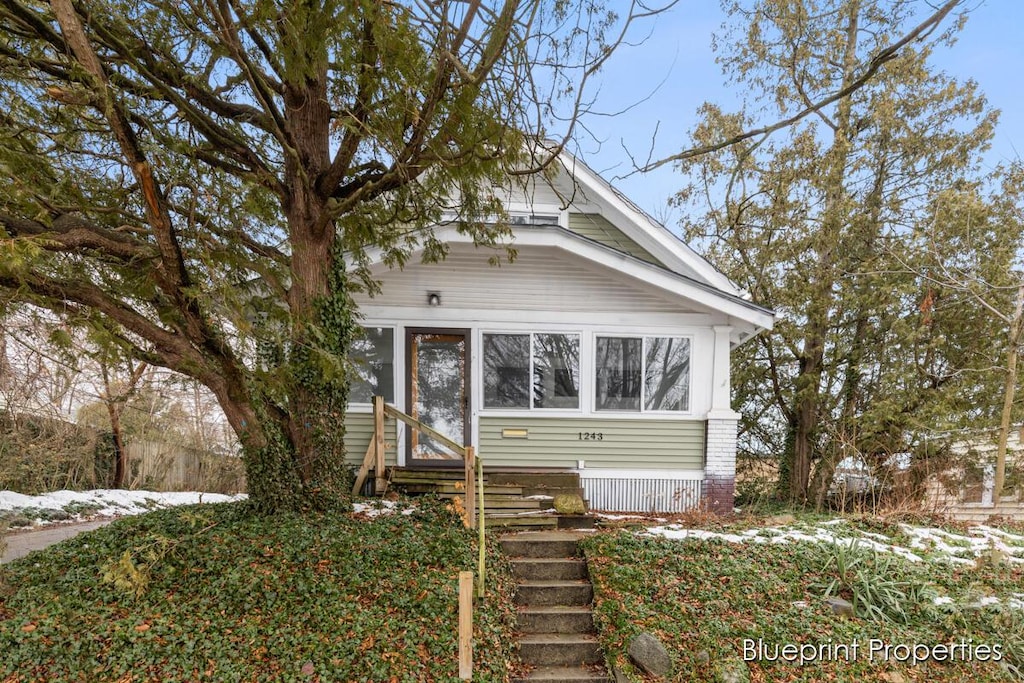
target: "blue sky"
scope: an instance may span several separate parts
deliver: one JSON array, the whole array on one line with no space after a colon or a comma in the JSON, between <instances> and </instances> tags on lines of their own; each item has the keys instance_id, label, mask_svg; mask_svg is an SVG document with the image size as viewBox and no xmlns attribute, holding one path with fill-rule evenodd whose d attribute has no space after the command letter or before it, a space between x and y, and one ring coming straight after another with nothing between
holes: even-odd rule
<instances>
[{"instance_id":1,"label":"blue sky","mask_svg":"<svg viewBox=\"0 0 1024 683\"><path fill-rule=\"evenodd\" d=\"M712 33L718 30L725 18L717 0L682 0L669 14L661 16L645 44L621 50L602 73L599 107L610 112L634 104L630 110L615 117L590 117L584 122L599 142L582 137L581 152L583 159L645 210L671 227L677 212L667 213L667 200L684 183L680 174L667 166L646 175L628 175L632 165L623 145L641 159L651 150L657 159L683 149L697 109L704 101L716 102L728 110L737 109L734 95L726 85L711 47ZM955 45L935 51L934 65L959 79L974 78L991 104L1002 112L992 149L985 157L988 164L1024 156L1024 42L1020 38L1024 23L1024 3L1017 0L967 0L969 18ZM657 126L659 132L652 150L650 142Z\"/></svg>"}]
</instances>

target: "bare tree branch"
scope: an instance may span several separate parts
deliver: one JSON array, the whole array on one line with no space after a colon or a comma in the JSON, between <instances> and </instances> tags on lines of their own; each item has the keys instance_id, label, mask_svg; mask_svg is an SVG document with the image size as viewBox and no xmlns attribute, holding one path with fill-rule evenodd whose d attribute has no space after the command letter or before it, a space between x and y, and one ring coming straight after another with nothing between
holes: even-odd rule
<instances>
[{"instance_id":1,"label":"bare tree branch","mask_svg":"<svg viewBox=\"0 0 1024 683\"><path fill-rule=\"evenodd\" d=\"M789 127L807 117L847 97L868 84L879 70L887 63L898 56L899 51L911 43L928 38L954 9L965 0L948 0L942 6L898 41L882 50L869 61L862 72L844 87L831 95L805 108L794 115L770 125L745 131L718 142L688 149L676 154L637 167L634 172L648 172L670 163L683 161L721 150L749 139L762 136L766 137L779 130Z\"/></svg>"}]
</instances>

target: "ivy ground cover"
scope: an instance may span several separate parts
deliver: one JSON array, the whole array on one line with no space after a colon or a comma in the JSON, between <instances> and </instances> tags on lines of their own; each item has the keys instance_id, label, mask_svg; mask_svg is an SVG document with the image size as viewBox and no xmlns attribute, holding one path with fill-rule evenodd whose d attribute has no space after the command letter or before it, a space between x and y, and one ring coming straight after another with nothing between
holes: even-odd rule
<instances>
[{"instance_id":1,"label":"ivy ground cover","mask_svg":"<svg viewBox=\"0 0 1024 683\"><path fill-rule=\"evenodd\" d=\"M313 515L252 516L243 503L189 506L158 511L126 519L0 567L0 682L36 681L457 681L457 572L475 569L474 538L456 515L439 502L417 502L416 507ZM511 594L510 575L498 552L490 549L488 598L475 607L475 681L504 681L510 658L514 615L505 597Z\"/></svg>"},{"instance_id":2,"label":"ivy ground cover","mask_svg":"<svg viewBox=\"0 0 1024 683\"><path fill-rule=\"evenodd\" d=\"M633 637L644 631L655 634L668 649L675 663L674 681L877 681L891 683L915 681L1002 681L1024 680L1024 535L987 526L964 530L931 528L866 519L839 519L768 527L744 521L735 525L697 528L674 525L600 533L584 541L595 591L595 617L610 663L636 682L645 678L630 662L626 650ZM854 616L836 614L828 598L840 598L853 604Z\"/></svg>"}]
</instances>

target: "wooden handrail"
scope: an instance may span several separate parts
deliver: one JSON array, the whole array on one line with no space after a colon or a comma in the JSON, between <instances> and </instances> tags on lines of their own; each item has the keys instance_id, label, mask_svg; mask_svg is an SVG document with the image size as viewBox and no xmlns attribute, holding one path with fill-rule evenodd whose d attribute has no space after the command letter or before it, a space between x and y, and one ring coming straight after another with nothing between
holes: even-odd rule
<instances>
[{"instance_id":1,"label":"wooden handrail","mask_svg":"<svg viewBox=\"0 0 1024 683\"><path fill-rule=\"evenodd\" d=\"M375 493L380 496L385 492L387 482L384 476L384 452L385 448L384 429L384 417L391 417L408 425L418 431L425 434L465 460L465 509L468 527L477 528L477 511L475 503L479 502L481 520L483 514L482 467L474 447L460 445L419 420L386 403L382 396L373 396L374 432L353 486L352 495L358 495L372 464L375 471ZM479 497L476 495L478 466L480 471L481 489Z\"/></svg>"},{"instance_id":2,"label":"wooden handrail","mask_svg":"<svg viewBox=\"0 0 1024 683\"><path fill-rule=\"evenodd\" d=\"M384 404L384 413L389 416L401 421L436 440L456 454L465 457L466 453L466 447L460 445L418 420L410 416L390 405Z\"/></svg>"}]
</instances>

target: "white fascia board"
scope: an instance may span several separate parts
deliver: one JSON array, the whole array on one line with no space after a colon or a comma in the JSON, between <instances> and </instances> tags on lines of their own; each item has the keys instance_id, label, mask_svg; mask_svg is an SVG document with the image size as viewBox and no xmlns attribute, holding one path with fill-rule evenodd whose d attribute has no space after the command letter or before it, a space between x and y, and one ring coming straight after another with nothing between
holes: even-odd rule
<instances>
[{"instance_id":1,"label":"white fascia board","mask_svg":"<svg viewBox=\"0 0 1024 683\"><path fill-rule=\"evenodd\" d=\"M653 255L662 260L671 269L680 268L694 273L709 284L730 294L740 296L741 292L731 280L633 203L624 197L596 172L567 152L563 152L562 166L571 180L579 180L586 189L593 192L600 205L613 213L611 222L628 236Z\"/></svg>"},{"instance_id":2,"label":"white fascia board","mask_svg":"<svg viewBox=\"0 0 1024 683\"><path fill-rule=\"evenodd\" d=\"M582 328L578 318L570 312L512 310L500 308L478 309L454 309L444 306L438 310L422 307L406 307L375 305L372 299L367 303L362 303L358 308L365 321L393 324L400 321L403 325L420 327L443 326L457 327L459 323L496 326L506 330L535 330L539 324L553 331L558 330L576 331ZM601 314L598 323L588 324L584 329L605 331L620 327L627 327L648 332L678 333L681 328L702 328L711 326L714 322L712 315L696 313L642 313L609 312ZM585 312L586 319L593 320L593 312Z\"/></svg>"}]
</instances>

